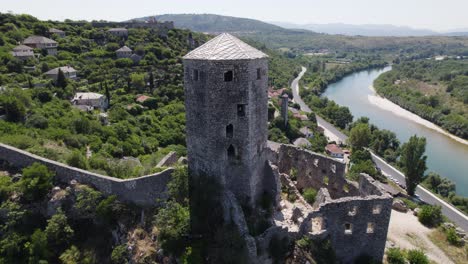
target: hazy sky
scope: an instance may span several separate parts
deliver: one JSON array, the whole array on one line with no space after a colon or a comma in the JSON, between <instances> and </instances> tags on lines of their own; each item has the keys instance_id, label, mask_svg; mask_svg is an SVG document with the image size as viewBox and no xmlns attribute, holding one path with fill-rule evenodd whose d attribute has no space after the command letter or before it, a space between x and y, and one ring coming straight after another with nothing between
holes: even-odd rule
<instances>
[{"instance_id":1,"label":"hazy sky","mask_svg":"<svg viewBox=\"0 0 468 264\"><path fill-rule=\"evenodd\" d=\"M172 13L207 13L252 18L267 21L278 21L298 23L336 23L340 22L350 24L382 24L405 25L413 27L440 30L445 30L457 28L468 28L468 0L285 0L279 1L273 0L126 0L0 0L0 12L27 13L42 19L62 20L67 18L76 19L97 20L101 19L118 21L150 15Z\"/></svg>"}]
</instances>

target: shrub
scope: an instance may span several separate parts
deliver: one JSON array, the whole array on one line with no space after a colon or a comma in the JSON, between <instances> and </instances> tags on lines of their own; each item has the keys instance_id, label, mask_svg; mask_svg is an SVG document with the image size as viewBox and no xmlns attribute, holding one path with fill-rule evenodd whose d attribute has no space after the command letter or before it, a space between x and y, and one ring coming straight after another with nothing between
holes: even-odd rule
<instances>
[{"instance_id":1,"label":"shrub","mask_svg":"<svg viewBox=\"0 0 468 264\"><path fill-rule=\"evenodd\" d=\"M38 114L33 114L27 119L26 124L28 127L32 127L42 129L46 129L48 126L48 119L43 116L44 115Z\"/></svg>"},{"instance_id":2,"label":"shrub","mask_svg":"<svg viewBox=\"0 0 468 264\"><path fill-rule=\"evenodd\" d=\"M441 222L442 220L441 207L439 206L426 205L422 206L420 211L418 214L418 220L423 224L430 227L438 226Z\"/></svg>"},{"instance_id":3,"label":"shrub","mask_svg":"<svg viewBox=\"0 0 468 264\"><path fill-rule=\"evenodd\" d=\"M387 260L389 264L404 264L406 263L404 253L400 248L390 248L387 252Z\"/></svg>"},{"instance_id":4,"label":"shrub","mask_svg":"<svg viewBox=\"0 0 468 264\"><path fill-rule=\"evenodd\" d=\"M409 263L410 264L428 264L430 263L428 258L422 250L418 250L414 249L415 250L409 250L407 254L407 259Z\"/></svg>"},{"instance_id":5,"label":"shrub","mask_svg":"<svg viewBox=\"0 0 468 264\"><path fill-rule=\"evenodd\" d=\"M458 246L461 244L461 239L457 234L454 228L449 228L444 232L446 232L447 240L449 243L453 245Z\"/></svg>"},{"instance_id":6,"label":"shrub","mask_svg":"<svg viewBox=\"0 0 468 264\"><path fill-rule=\"evenodd\" d=\"M33 147L36 143L35 139L27 135L16 134L14 135L6 135L1 138L1 141L6 144L16 147L20 149L27 149Z\"/></svg>"},{"instance_id":7,"label":"shrub","mask_svg":"<svg viewBox=\"0 0 468 264\"><path fill-rule=\"evenodd\" d=\"M308 188L304 190L303 196L306 201L310 204L312 205L315 201L317 193L318 192L314 189L312 188Z\"/></svg>"},{"instance_id":8,"label":"shrub","mask_svg":"<svg viewBox=\"0 0 468 264\"><path fill-rule=\"evenodd\" d=\"M85 157L78 151L73 151L71 155L67 158L66 163L71 166L74 167L83 169L87 169L88 167L88 163Z\"/></svg>"},{"instance_id":9,"label":"shrub","mask_svg":"<svg viewBox=\"0 0 468 264\"><path fill-rule=\"evenodd\" d=\"M25 198L30 201L37 201L43 199L52 187L53 173L49 171L47 167L39 163L35 163L30 166L22 170L23 175L18 184L23 193Z\"/></svg>"},{"instance_id":10,"label":"shrub","mask_svg":"<svg viewBox=\"0 0 468 264\"><path fill-rule=\"evenodd\" d=\"M129 259L128 258L127 248L125 244L121 244L123 245L119 245L114 248L111 254L111 259L112 263L119 264L124 264L128 263Z\"/></svg>"}]
</instances>

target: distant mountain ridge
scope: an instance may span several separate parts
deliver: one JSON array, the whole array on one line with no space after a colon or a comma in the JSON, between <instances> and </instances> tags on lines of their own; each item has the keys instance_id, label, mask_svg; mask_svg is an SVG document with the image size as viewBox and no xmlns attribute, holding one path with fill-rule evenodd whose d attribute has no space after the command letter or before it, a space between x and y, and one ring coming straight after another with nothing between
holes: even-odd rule
<instances>
[{"instance_id":1,"label":"distant mountain ridge","mask_svg":"<svg viewBox=\"0 0 468 264\"><path fill-rule=\"evenodd\" d=\"M156 17L157 20L162 21L174 21L175 27L189 29L193 31L213 33L223 32L238 33L283 31L287 30L281 27L257 20L252 19L210 14L163 14L165 15L160 15L138 18L134 20L147 20Z\"/></svg>"},{"instance_id":2,"label":"distant mountain ridge","mask_svg":"<svg viewBox=\"0 0 468 264\"><path fill-rule=\"evenodd\" d=\"M304 29L313 31L319 33L323 33L336 35L359 36L368 36L372 37L381 36L393 36L397 37L418 36L436 36L440 35L449 36L467 36L468 34L465 30L455 30L442 33L433 30L425 29L419 29L406 26L398 26L387 24L367 24L357 25L341 23L319 24L297 24L285 22L269 22L275 25L290 29Z\"/></svg>"},{"instance_id":3,"label":"distant mountain ridge","mask_svg":"<svg viewBox=\"0 0 468 264\"><path fill-rule=\"evenodd\" d=\"M356 25L340 23L322 24L298 24L279 22L270 22L273 24L287 28L295 28L306 29L314 31L321 33L346 35L353 36L361 35L362 36L423 36L438 35L439 33L431 30L425 29L417 29L409 27L403 26L399 26L383 24L370 24Z\"/></svg>"}]
</instances>

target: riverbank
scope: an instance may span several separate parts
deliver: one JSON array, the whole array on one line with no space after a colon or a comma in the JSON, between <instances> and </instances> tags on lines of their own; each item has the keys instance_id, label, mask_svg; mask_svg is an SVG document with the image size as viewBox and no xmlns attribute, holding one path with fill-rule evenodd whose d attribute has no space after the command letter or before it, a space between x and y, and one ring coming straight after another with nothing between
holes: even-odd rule
<instances>
[{"instance_id":1,"label":"riverbank","mask_svg":"<svg viewBox=\"0 0 468 264\"><path fill-rule=\"evenodd\" d=\"M436 131L447 136L456 141L463 144L468 145L468 141L454 135L450 133L433 123L403 108L386 98L381 96L376 92L375 88L372 85L368 87L374 92L374 95L368 95L368 99L370 103L380 108L391 112L398 116L402 117Z\"/></svg>"}]
</instances>

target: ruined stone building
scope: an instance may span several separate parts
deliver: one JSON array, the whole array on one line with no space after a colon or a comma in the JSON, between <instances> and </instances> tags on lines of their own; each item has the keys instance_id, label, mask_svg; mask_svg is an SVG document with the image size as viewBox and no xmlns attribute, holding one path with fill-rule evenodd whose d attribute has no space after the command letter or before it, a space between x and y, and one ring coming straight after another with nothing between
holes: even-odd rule
<instances>
[{"instance_id":1,"label":"ruined stone building","mask_svg":"<svg viewBox=\"0 0 468 264\"><path fill-rule=\"evenodd\" d=\"M234 257L241 263L273 263L270 244L275 240L291 242L305 236L315 239L329 239L339 261L343 263L352 263L357 257L366 256L381 260L383 256L393 198L375 185L373 179L363 173L357 183L345 179L345 163L290 145L285 145L267 141L267 112L268 56L229 34L222 34L184 56L184 71L187 145L190 186L191 221L193 237L219 238L220 234L216 231L219 226L234 226L241 241L231 242L232 236L226 237L224 242L234 247L242 243ZM314 205L308 204L302 197L302 192L309 187L319 191ZM216 245L210 249L214 252L210 259L214 263L223 261L222 251ZM281 198L281 189L294 193L298 199L291 201ZM263 229L253 228L262 218L269 224ZM268 201L272 212L265 208L264 201Z\"/></svg>"}]
</instances>

